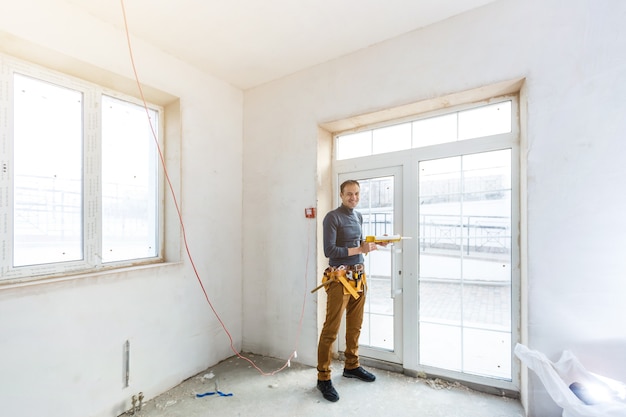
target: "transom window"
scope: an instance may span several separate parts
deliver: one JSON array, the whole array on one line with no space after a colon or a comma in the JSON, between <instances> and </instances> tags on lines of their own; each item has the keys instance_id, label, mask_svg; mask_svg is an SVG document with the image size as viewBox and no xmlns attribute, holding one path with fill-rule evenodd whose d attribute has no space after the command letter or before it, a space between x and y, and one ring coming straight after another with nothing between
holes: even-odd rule
<instances>
[{"instance_id":1,"label":"transom window","mask_svg":"<svg viewBox=\"0 0 626 417\"><path fill-rule=\"evenodd\" d=\"M436 116L418 119L364 131L341 134L336 137L336 159L341 160L429 146L511 132L511 100L496 103Z\"/></svg>"},{"instance_id":2,"label":"transom window","mask_svg":"<svg viewBox=\"0 0 626 417\"><path fill-rule=\"evenodd\" d=\"M8 86L7 93L0 96L0 133L3 168L1 186L2 200L1 213L4 220L1 235L2 244L0 280L55 275L69 272L94 270L160 260L160 180L157 148L162 120L162 109L151 104L147 108L137 100L86 82L0 56L0 82Z\"/></svg>"}]
</instances>

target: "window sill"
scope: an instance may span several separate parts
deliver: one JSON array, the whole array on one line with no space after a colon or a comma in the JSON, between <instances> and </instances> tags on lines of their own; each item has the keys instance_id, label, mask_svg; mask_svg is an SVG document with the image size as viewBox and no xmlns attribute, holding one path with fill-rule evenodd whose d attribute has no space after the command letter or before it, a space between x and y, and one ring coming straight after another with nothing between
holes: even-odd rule
<instances>
[{"instance_id":1,"label":"window sill","mask_svg":"<svg viewBox=\"0 0 626 417\"><path fill-rule=\"evenodd\" d=\"M70 273L61 275L49 276L50 277L42 276L8 279L0 282L0 291L10 289L35 286L47 284L60 283L71 281L79 281L89 279L98 279L115 278L115 276L132 274L134 272L138 272L153 269L158 269L179 268L183 263L181 260L174 262L163 262L117 268L106 269L95 271Z\"/></svg>"}]
</instances>

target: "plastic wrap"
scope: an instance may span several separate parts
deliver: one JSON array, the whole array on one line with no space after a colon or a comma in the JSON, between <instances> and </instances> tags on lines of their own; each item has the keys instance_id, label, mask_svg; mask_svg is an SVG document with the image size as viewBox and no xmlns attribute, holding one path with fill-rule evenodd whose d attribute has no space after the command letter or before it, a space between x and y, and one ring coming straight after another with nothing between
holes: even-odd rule
<instances>
[{"instance_id":1,"label":"plastic wrap","mask_svg":"<svg viewBox=\"0 0 626 417\"><path fill-rule=\"evenodd\" d=\"M626 384L612 379L595 374L586 370L576 357L569 351L564 351L560 359L553 364L543 353L528 349L525 345L517 344L514 351L517 357L530 369L535 372L552 398L563 410L562 417L626 417Z\"/></svg>"}]
</instances>

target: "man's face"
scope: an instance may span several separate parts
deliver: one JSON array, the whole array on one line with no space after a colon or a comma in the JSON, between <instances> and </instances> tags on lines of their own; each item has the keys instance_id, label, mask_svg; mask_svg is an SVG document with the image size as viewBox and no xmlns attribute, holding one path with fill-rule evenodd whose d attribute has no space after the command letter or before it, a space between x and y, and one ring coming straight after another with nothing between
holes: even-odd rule
<instances>
[{"instance_id":1,"label":"man's face","mask_svg":"<svg viewBox=\"0 0 626 417\"><path fill-rule=\"evenodd\" d=\"M344 191L340 193L341 200L343 205L349 208L354 209L358 205L360 198L360 189L358 185L354 184L349 184L344 187Z\"/></svg>"}]
</instances>

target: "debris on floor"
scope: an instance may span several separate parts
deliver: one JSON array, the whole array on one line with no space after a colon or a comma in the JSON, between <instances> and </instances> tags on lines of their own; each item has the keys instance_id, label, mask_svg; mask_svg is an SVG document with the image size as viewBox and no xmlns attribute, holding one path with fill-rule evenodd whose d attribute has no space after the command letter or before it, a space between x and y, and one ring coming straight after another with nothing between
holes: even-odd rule
<instances>
[{"instance_id":1,"label":"debris on floor","mask_svg":"<svg viewBox=\"0 0 626 417\"><path fill-rule=\"evenodd\" d=\"M210 372L205 374L200 377L201 380L212 379L216 376L215 375L213 372Z\"/></svg>"},{"instance_id":2,"label":"debris on floor","mask_svg":"<svg viewBox=\"0 0 626 417\"><path fill-rule=\"evenodd\" d=\"M164 403L156 403L156 405L155 405L157 409L163 410L177 403L177 400L169 400Z\"/></svg>"},{"instance_id":3,"label":"debris on floor","mask_svg":"<svg viewBox=\"0 0 626 417\"><path fill-rule=\"evenodd\" d=\"M469 389L457 381L452 382L448 381L438 378L432 379L425 379L426 384L430 386L431 388L439 390L444 389L450 389L454 388L461 389Z\"/></svg>"}]
</instances>

